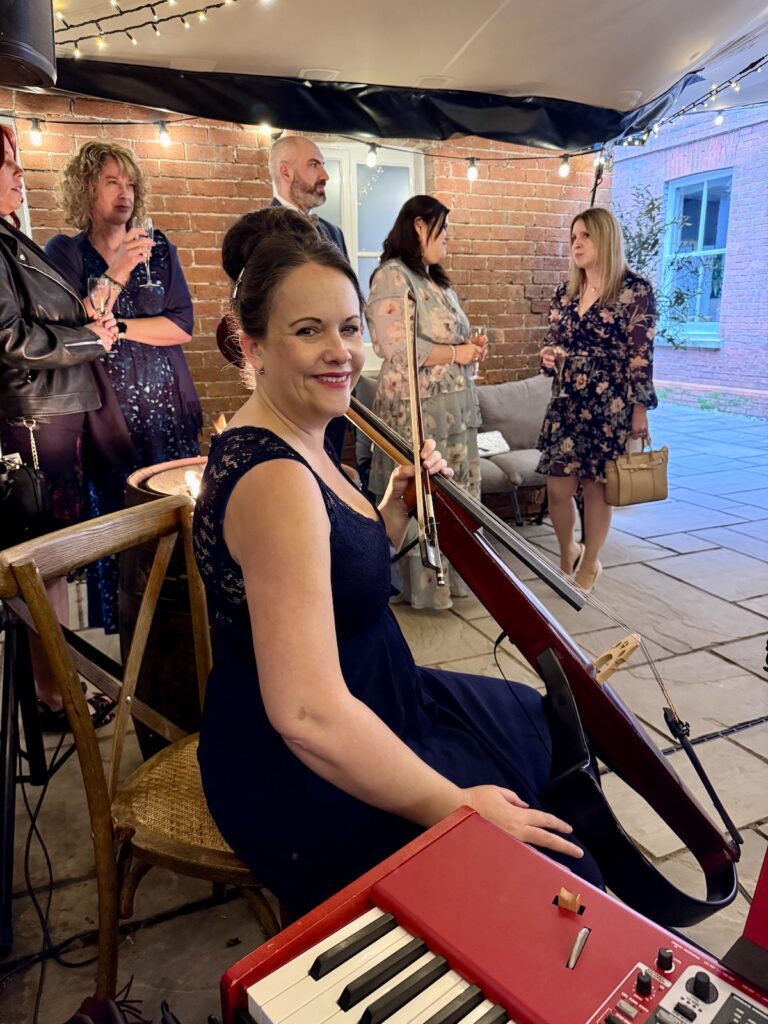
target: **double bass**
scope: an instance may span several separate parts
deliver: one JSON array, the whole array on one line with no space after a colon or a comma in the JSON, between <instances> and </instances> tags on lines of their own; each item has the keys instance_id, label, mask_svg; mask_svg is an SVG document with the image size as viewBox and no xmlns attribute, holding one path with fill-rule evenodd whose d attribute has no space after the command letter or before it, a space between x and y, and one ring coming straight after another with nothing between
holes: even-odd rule
<instances>
[{"instance_id":1,"label":"double bass","mask_svg":"<svg viewBox=\"0 0 768 1024\"><path fill-rule=\"evenodd\" d=\"M595 664L586 656L548 610L504 562L489 538L506 548L571 605L580 610L589 600L578 588L495 515L446 478L416 472L414 501L422 563L434 571L440 586L442 575L441 550L505 634L546 684L545 704L551 736L552 770L544 798L549 808L569 822L597 861L608 888L631 907L662 925L684 927L695 924L732 902L739 890L736 869L741 839L704 772L688 738L688 726L680 718L657 672L666 703L664 718L673 737L686 752L723 819L728 835L724 836L608 682L598 682ZM702 899L680 890L656 868L620 824L602 791L600 765L605 765L646 801L691 852L703 871L707 895ZM353 396L348 416L349 420L396 463L417 463L423 439L415 351L415 326L407 314L405 336L408 358L412 443L408 444ZM404 310L416 306L408 292L403 297Z\"/></svg>"}]
</instances>

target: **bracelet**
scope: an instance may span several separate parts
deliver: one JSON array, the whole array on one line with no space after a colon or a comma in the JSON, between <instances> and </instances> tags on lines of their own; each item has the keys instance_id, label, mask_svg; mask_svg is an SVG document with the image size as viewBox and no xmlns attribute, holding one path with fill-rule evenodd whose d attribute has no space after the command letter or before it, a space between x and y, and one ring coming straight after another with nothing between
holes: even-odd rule
<instances>
[{"instance_id":1,"label":"bracelet","mask_svg":"<svg viewBox=\"0 0 768 1024\"><path fill-rule=\"evenodd\" d=\"M116 279L107 274L103 274L102 276L121 291L127 286L123 284Z\"/></svg>"},{"instance_id":2,"label":"bracelet","mask_svg":"<svg viewBox=\"0 0 768 1024\"><path fill-rule=\"evenodd\" d=\"M454 365L456 360L456 349L454 345L450 345L451 351L451 360L449 365Z\"/></svg>"}]
</instances>

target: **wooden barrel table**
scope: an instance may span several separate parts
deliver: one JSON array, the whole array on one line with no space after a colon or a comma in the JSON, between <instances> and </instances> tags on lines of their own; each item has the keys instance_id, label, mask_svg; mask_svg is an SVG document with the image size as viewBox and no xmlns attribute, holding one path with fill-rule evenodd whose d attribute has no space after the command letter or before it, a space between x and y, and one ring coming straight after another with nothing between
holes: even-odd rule
<instances>
[{"instance_id":1,"label":"wooden barrel table","mask_svg":"<svg viewBox=\"0 0 768 1024\"><path fill-rule=\"evenodd\" d=\"M136 691L138 698L145 701L186 732L191 733L200 730L200 713L186 570L182 543L180 539L174 550L158 602ZM178 460L140 469L129 477L126 486L126 506L131 507L169 495L190 492L186 474L201 475L206 462L204 457ZM119 627L122 653L125 659L135 625L141 600L155 553L155 544L147 544L125 551L120 557L119 608ZM136 722L137 738L145 760L168 744L156 732Z\"/></svg>"}]
</instances>

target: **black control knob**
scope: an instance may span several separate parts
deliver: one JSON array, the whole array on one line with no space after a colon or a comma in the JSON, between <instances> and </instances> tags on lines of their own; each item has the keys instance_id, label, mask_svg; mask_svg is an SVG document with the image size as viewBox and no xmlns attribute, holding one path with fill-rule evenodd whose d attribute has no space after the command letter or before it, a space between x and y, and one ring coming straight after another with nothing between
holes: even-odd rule
<instances>
[{"instance_id":1,"label":"black control knob","mask_svg":"<svg viewBox=\"0 0 768 1024\"><path fill-rule=\"evenodd\" d=\"M702 1002L707 1003L712 1003L717 999L718 993L709 976L705 971L698 971L695 975L692 981L688 983L690 986L689 991Z\"/></svg>"},{"instance_id":2,"label":"black control knob","mask_svg":"<svg viewBox=\"0 0 768 1024\"><path fill-rule=\"evenodd\" d=\"M642 997L646 997L652 995L652 976L648 971L643 970L638 973L636 980L635 987L637 994Z\"/></svg>"},{"instance_id":3,"label":"black control knob","mask_svg":"<svg viewBox=\"0 0 768 1024\"><path fill-rule=\"evenodd\" d=\"M657 967L664 972L671 972L674 968L674 960L672 950L666 947L661 947L658 951L656 962Z\"/></svg>"}]
</instances>

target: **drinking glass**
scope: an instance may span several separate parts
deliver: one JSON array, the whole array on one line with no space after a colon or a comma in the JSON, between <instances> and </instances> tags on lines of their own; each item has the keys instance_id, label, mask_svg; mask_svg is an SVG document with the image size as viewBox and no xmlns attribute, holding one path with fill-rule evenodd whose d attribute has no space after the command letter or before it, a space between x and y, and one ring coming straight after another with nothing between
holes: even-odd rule
<instances>
[{"instance_id":1,"label":"drinking glass","mask_svg":"<svg viewBox=\"0 0 768 1024\"><path fill-rule=\"evenodd\" d=\"M111 281L105 276L100 276L96 277L89 277L88 282L88 296L95 312L101 318L108 312L110 301L112 297L113 285Z\"/></svg>"},{"instance_id":2,"label":"drinking glass","mask_svg":"<svg viewBox=\"0 0 768 1024\"><path fill-rule=\"evenodd\" d=\"M479 361L474 361L470 366L469 380L478 380L480 375L479 370ZM477 338L486 334L486 330L484 327L476 326L471 329L470 338Z\"/></svg>"},{"instance_id":3,"label":"drinking glass","mask_svg":"<svg viewBox=\"0 0 768 1024\"><path fill-rule=\"evenodd\" d=\"M161 282L152 280L150 261L150 256L147 256L144 262L146 277L146 281L139 286L145 290L150 303L142 303L144 315L156 315L162 312L162 303L165 293L165 289ZM147 216L143 219L136 217L132 218L131 227L142 231L150 240L154 240L154 227L152 217Z\"/></svg>"},{"instance_id":4,"label":"drinking glass","mask_svg":"<svg viewBox=\"0 0 768 1024\"><path fill-rule=\"evenodd\" d=\"M559 397L565 397L565 392L563 389L563 372L567 357L567 352L562 346L553 346L553 355L555 366L559 393Z\"/></svg>"}]
</instances>

